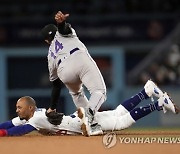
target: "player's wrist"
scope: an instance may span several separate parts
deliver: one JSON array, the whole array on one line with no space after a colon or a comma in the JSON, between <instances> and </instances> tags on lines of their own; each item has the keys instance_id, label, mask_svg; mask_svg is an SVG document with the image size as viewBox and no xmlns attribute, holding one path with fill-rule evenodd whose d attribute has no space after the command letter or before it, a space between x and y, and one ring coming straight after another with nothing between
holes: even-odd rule
<instances>
[{"instance_id":1,"label":"player's wrist","mask_svg":"<svg viewBox=\"0 0 180 154\"><path fill-rule=\"evenodd\" d=\"M56 109L49 108L47 111L47 113L54 112L56 112Z\"/></svg>"}]
</instances>

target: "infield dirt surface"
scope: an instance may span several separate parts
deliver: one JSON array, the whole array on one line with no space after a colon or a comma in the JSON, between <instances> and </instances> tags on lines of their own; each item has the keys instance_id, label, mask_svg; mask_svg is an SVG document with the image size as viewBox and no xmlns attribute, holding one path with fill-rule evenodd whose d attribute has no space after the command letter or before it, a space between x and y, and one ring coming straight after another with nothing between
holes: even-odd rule
<instances>
[{"instance_id":1,"label":"infield dirt surface","mask_svg":"<svg viewBox=\"0 0 180 154\"><path fill-rule=\"evenodd\" d=\"M105 148L105 145L103 143L103 136L94 136L90 137L78 136L43 136L36 132L31 133L31 134L19 137L0 137L0 154L71 154L97 154L102 153L100 154L109 153L116 154L114 153L123 154L176 154L180 154L180 142L176 143L156 143L158 142L150 143L121 143L117 140L116 144L110 148ZM159 137L163 138L170 137L175 137L180 139L180 129L176 129L170 130L172 129L144 130L140 130L129 129L121 131L115 132L117 137L127 137L125 138L138 137L142 138L145 137L151 138L153 137L157 138Z\"/></svg>"}]
</instances>

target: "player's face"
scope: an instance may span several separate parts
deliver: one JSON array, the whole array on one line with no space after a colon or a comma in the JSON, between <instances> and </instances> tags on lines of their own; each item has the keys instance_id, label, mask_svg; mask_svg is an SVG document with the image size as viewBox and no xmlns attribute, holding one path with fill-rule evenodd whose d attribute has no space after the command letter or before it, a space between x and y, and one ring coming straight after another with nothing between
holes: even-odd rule
<instances>
[{"instance_id":1,"label":"player's face","mask_svg":"<svg viewBox=\"0 0 180 154\"><path fill-rule=\"evenodd\" d=\"M31 106L28 105L25 101L26 100L18 100L17 104L16 105L16 112L20 119L23 120L21 119L29 120L30 118L31 113L32 109L31 111Z\"/></svg>"}]
</instances>

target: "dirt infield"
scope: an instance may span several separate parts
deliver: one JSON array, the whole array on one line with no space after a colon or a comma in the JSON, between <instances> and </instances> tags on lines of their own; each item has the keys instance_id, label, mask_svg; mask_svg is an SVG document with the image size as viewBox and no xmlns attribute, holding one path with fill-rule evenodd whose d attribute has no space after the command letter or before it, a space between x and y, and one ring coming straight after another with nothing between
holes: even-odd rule
<instances>
[{"instance_id":1,"label":"dirt infield","mask_svg":"<svg viewBox=\"0 0 180 154\"><path fill-rule=\"evenodd\" d=\"M153 154L151 153L158 154L179 154L180 148L180 130L176 129L177 130L140 130L142 131L136 130L126 130L115 132L117 138L116 144L110 148L106 148L104 144L103 145L103 140L104 136L82 137L84 136L43 136L37 133L32 133L32 134L20 137L6 137L0 138L0 153L3 154L62 154L68 154L72 153L77 154L75 153L82 154L80 153L87 154L105 153L132 154L130 153L137 154ZM161 142L163 141L164 143L159 143L156 141L152 143L146 142L142 143L142 138L146 139L150 139L161 138ZM136 138L141 139L139 143L130 143L130 138ZM176 142L172 143L169 142L168 138L173 138L177 139ZM123 142L118 140L118 138L127 138ZM162 140L162 138L166 139L168 140Z\"/></svg>"}]
</instances>

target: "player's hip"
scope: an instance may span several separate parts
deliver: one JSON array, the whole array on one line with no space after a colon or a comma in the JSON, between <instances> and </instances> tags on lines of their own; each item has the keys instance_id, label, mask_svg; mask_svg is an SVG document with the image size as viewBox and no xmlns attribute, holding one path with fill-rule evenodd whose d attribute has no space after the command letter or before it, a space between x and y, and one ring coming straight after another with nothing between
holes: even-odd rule
<instances>
[{"instance_id":1,"label":"player's hip","mask_svg":"<svg viewBox=\"0 0 180 154\"><path fill-rule=\"evenodd\" d=\"M59 54L56 59L56 64L58 68L60 66L67 61L71 61L73 59L78 57L75 55L81 55L82 53L86 53L86 50L76 47L77 48L74 48L71 50L64 53Z\"/></svg>"}]
</instances>

